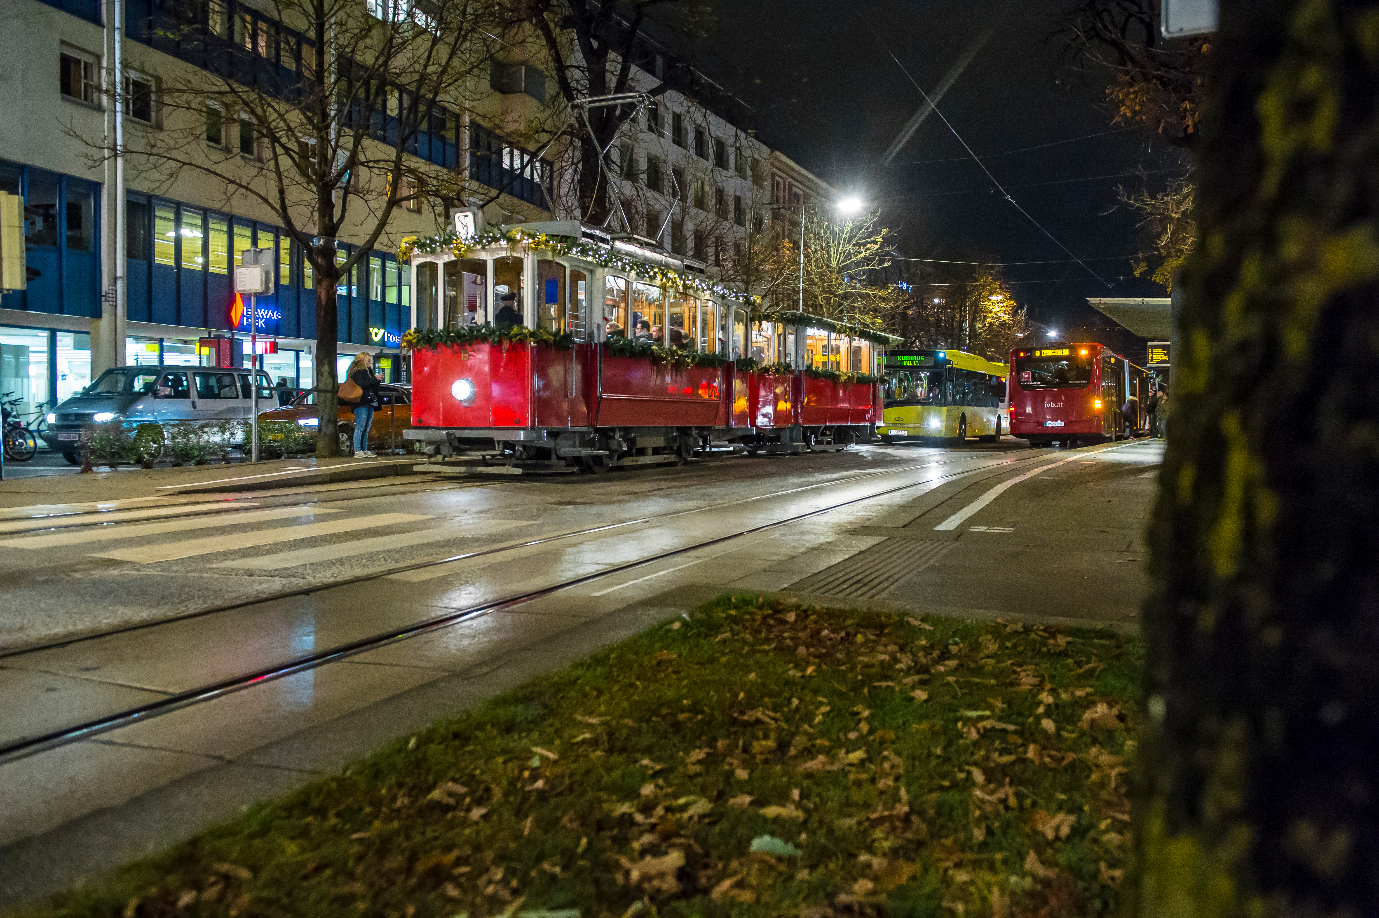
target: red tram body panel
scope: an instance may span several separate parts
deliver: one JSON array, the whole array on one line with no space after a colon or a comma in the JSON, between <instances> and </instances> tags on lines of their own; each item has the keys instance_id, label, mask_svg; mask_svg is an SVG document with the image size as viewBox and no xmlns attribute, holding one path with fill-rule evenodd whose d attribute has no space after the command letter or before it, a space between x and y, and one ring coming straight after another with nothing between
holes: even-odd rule
<instances>
[{"instance_id":1,"label":"red tram body panel","mask_svg":"<svg viewBox=\"0 0 1379 918\"><path fill-rule=\"evenodd\" d=\"M691 427L712 426L717 419L723 386L721 369L696 367L680 368L665 364L655 364L643 359L616 357L603 354L595 427Z\"/></svg>"}]
</instances>

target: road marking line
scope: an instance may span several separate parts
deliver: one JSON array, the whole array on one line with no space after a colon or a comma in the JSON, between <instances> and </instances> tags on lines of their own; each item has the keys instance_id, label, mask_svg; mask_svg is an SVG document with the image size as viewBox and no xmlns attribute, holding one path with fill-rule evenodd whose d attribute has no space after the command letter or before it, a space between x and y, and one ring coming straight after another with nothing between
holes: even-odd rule
<instances>
[{"instance_id":1,"label":"road marking line","mask_svg":"<svg viewBox=\"0 0 1379 918\"><path fill-rule=\"evenodd\" d=\"M197 518L145 524L120 525L48 535L27 537L0 541L0 547L31 549L40 549L73 545L90 542L137 539L142 537L201 529L226 527L305 516L340 512L336 510L300 506L256 511L233 516L219 515L208 518Z\"/></svg>"},{"instance_id":2,"label":"road marking line","mask_svg":"<svg viewBox=\"0 0 1379 918\"><path fill-rule=\"evenodd\" d=\"M0 509L0 519L40 519L86 513L98 513L156 504L160 506L205 503L207 499L203 496L177 498L165 496L136 498L107 501L94 501L63 504L46 504Z\"/></svg>"},{"instance_id":3,"label":"road marking line","mask_svg":"<svg viewBox=\"0 0 1379 918\"><path fill-rule=\"evenodd\" d=\"M331 560L455 539L471 539L526 525L527 521L489 521L485 520L482 531L477 531L472 523L465 527L451 526L408 533L375 537L342 544L278 553L266 556L218 563L214 567L222 569L255 570L264 571L277 570Z\"/></svg>"},{"instance_id":4,"label":"road marking line","mask_svg":"<svg viewBox=\"0 0 1379 918\"><path fill-rule=\"evenodd\" d=\"M626 588L663 575L671 573L711 560L721 557L732 552L723 552L708 557L699 559L661 571L600 591L592 593L591 596L598 597ZM733 549L738 552L741 547Z\"/></svg>"},{"instance_id":5,"label":"road marking line","mask_svg":"<svg viewBox=\"0 0 1379 918\"><path fill-rule=\"evenodd\" d=\"M411 514L393 513L241 533L224 533L213 537L94 553L95 557L146 564L311 538L345 533L359 530L426 520L432 517Z\"/></svg>"},{"instance_id":6,"label":"road marking line","mask_svg":"<svg viewBox=\"0 0 1379 918\"><path fill-rule=\"evenodd\" d=\"M0 533L24 532L45 529L66 528L155 519L170 516L233 511L260 506L256 501L231 503L223 502L192 504L136 510L114 511L102 513L59 516L50 518L32 517L6 522L0 522Z\"/></svg>"},{"instance_id":7,"label":"road marking line","mask_svg":"<svg viewBox=\"0 0 1379 918\"><path fill-rule=\"evenodd\" d=\"M951 531L957 529L961 524L991 503L1005 491L1023 481L1041 474L1066 463L1082 461L1082 455L1074 455L1015 477L995 486L976 500L934 528L938 531Z\"/></svg>"}]
</instances>

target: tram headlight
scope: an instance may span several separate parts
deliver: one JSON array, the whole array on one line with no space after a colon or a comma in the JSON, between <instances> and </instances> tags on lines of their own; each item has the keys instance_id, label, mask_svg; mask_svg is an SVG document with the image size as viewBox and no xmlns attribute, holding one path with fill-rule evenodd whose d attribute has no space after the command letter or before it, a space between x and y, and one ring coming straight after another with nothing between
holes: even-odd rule
<instances>
[{"instance_id":1,"label":"tram headlight","mask_svg":"<svg viewBox=\"0 0 1379 918\"><path fill-rule=\"evenodd\" d=\"M451 393L456 400L464 404L472 402L476 393L476 388L473 382L467 378L463 378L456 381L451 388Z\"/></svg>"}]
</instances>

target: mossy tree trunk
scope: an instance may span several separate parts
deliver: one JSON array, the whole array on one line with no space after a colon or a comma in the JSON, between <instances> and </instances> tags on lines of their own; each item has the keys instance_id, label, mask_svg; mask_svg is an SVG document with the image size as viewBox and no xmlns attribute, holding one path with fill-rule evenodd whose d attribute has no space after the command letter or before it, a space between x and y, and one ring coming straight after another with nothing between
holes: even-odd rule
<instances>
[{"instance_id":1,"label":"mossy tree trunk","mask_svg":"<svg viewBox=\"0 0 1379 918\"><path fill-rule=\"evenodd\" d=\"M1136 872L1129 884L1131 912L1144 916L1374 915L1379 908L1379 0L1223 0L1210 103L1199 152L1199 243L1184 278L1185 304L1176 341L1169 443L1152 533L1158 588L1146 611L1148 726L1141 745Z\"/></svg>"}]
</instances>

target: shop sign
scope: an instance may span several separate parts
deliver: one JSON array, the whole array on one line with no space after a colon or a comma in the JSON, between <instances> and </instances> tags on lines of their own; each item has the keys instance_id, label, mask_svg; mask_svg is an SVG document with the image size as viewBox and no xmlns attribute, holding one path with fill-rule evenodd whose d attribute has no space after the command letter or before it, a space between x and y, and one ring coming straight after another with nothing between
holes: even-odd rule
<instances>
[{"instance_id":1,"label":"shop sign","mask_svg":"<svg viewBox=\"0 0 1379 918\"><path fill-rule=\"evenodd\" d=\"M273 298L258 298L255 310L257 314L257 333L271 335L277 334L282 315ZM229 314L230 329L248 332L256 331L251 325L251 317L248 304L242 295L237 293L232 301Z\"/></svg>"},{"instance_id":2,"label":"shop sign","mask_svg":"<svg viewBox=\"0 0 1379 918\"><path fill-rule=\"evenodd\" d=\"M389 332L382 328L370 327L369 331L371 340L375 344L384 344L387 346L400 346L401 340L401 335L395 333Z\"/></svg>"}]
</instances>

